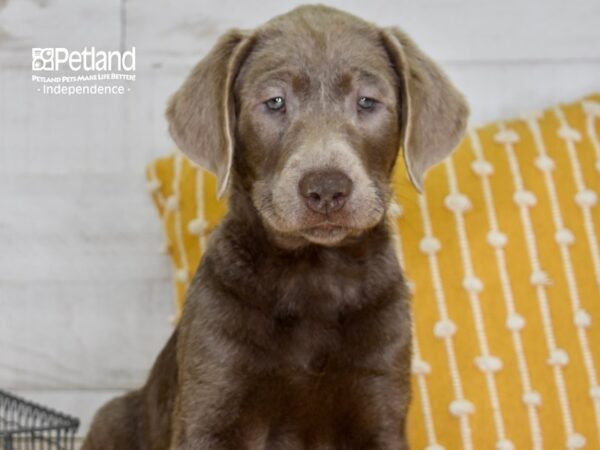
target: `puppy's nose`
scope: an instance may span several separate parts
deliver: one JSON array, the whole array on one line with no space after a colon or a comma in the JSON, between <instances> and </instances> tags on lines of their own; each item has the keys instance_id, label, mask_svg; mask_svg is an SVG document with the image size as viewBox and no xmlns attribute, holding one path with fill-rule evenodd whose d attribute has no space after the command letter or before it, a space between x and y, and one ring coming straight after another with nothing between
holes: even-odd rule
<instances>
[{"instance_id":1,"label":"puppy's nose","mask_svg":"<svg viewBox=\"0 0 600 450\"><path fill-rule=\"evenodd\" d=\"M309 208L317 213L326 214L337 211L343 207L352 190L353 185L351 179L341 171L337 170L322 170L311 172L303 176L299 183L299 191Z\"/></svg>"}]
</instances>

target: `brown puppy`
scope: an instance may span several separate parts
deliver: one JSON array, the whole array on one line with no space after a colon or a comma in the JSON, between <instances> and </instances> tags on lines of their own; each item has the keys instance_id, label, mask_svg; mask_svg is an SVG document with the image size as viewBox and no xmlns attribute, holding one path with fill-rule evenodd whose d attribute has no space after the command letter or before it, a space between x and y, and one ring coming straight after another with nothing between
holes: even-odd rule
<instances>
[{"instance_id":1,"label":"brown puppy","mask_svg":"<svg viewBox=\"0 0 600 450\"><path fill-rule=\"evenodd\" d=\"M342 12L322 6L306 6L275 18L253 32L230 31L198 65L172 99L167 114L174 140L191 159L218 174L220 191L230 192L230 212L214 233L188 294L183 318L156 363L145 387L109 403L98 412L84 447L88 450L195 450L407 449L404 423L410 396L410 313L407 293L384 217L391 197L390 178L400 146L413 183L420 189L424 171L451 152L464 131L468 107L436 65L398 29L382 29Z\"/></svg>"}]
</instances>

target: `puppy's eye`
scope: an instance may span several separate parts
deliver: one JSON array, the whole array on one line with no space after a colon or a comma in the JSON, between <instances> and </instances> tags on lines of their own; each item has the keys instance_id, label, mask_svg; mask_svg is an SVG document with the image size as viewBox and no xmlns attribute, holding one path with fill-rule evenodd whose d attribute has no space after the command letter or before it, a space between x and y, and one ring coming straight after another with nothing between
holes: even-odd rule
<instances>
[{"instance_id":1,"label":"puppy's eye","mask_svg":"<svg viewBox=\"0 0 600 450\"><path fill-rule=\"evenodd\" d=\"M377 102L375 99L367 97L361 97L358 101L357 103L360 109L365 110L372 110L373 108Z\"/></svg>"},{"instance_id":2,"label":"puppy's eye","mask_svg":"<svg viewBox=\"0 0 600 450\"><path fill-rule=\"evenodd\" d=\"M265 102L267 108L273 111L281 111L285 106L285 101L283 97L275 97L270 99Z\"/></svg>"}]
</instances>

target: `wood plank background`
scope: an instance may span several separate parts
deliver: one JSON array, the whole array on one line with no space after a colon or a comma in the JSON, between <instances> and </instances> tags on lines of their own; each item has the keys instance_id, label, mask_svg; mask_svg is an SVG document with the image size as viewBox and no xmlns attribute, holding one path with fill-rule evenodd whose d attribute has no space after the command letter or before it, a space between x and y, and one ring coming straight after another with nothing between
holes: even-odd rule
<instances>
[{"instance_id":1,"label":"wood plank background","mask_svg":"<svg viewBox=\"0 0 600 450\"><path fill-rule=\"evenodd\" d=\"M300 3L286 0L237 1L153 0L0 0L0 386L82 417L84 433L94 410L109 397L142 383L153 360L172 329L168 319L173 310L169 263L157 250L162 242L161 230L144 186L144 164L172 147L163 116L165 102L195 62L209 49L217 36L230 27L250 28ZM501 2L474 0L325 1L383 25L400 25L440 62L471 103L473 124L501 118L600 90L600 2L593 0L505 0ZM109 50L137 46L137 79L124 96L51 96L39 94L31 81L31 47L63 47L75 49L89 46Z\"/></svg>"}]
</instances>

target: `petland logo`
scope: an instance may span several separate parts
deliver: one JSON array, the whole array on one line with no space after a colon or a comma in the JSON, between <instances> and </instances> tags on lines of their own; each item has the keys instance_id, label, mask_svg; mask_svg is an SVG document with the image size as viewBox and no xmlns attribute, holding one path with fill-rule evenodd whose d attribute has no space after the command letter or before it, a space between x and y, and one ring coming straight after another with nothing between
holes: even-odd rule
<instances>
[{"instance_id":1,"label":"petland logo","mask_svg":"<svg viewBox=\"0 0 600 450\"><path fill-rule=\"evenodd\" d=\"M135 71L136 56L134 47L127 51L108 51L96 50L95 47L86 47L81 51L71 51L65 48L32 48L32 71L56 71L67 68L73 71L95 71L99 72L106 71L124 71L128 72Z\"/></svg>"},{"instance_id":2,"label":"petland logo","mask_svg":"<svg viewBox=\"0 0 600 450\"><path fill-rule=\"evenodd\" d=\"M126 51L104 51L98 50L94 47L86 47L80 51L71 51L65 48L32 48L32 73L31 78L37 91L47 95L120 95L131 91L131 85L136 79L136 48L132 47Z\"/></svg>"}]
</instances>

